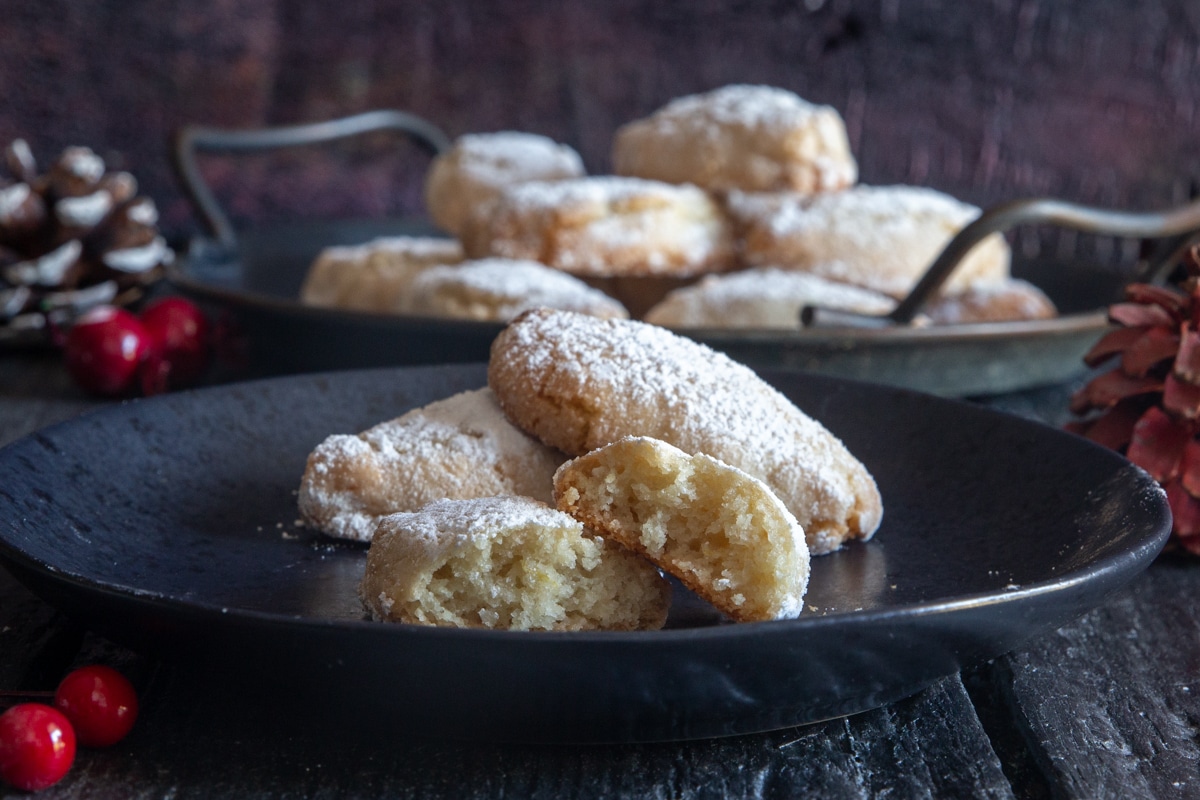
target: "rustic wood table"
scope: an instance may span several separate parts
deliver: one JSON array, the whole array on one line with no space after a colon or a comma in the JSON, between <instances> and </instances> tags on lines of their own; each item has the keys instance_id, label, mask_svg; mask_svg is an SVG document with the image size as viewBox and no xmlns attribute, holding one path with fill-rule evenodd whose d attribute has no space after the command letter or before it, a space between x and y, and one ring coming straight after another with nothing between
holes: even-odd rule
<instances>
[{"instance_id":1,"label":"rustic wood table","mask_svg":"<svg viewBox=\"0 0 1200 800\"><path fill-rule=\"evenodd\" d=\"M607 746L466 745L410 738L366 738L349 731L294 726L263 701L176 664L134 653L70 622L0 569L0 689L49 690L71 666L102 661L122 668L139 687L143 712L131 736L109 750L81 751L73 769L61 783L38 796L49 798L550 797L1001 797L1156 798L1200 796L1200 565L1162 556L1149 570L1092 613L993 662L949 678L899 703L843 719L752 736L674 744ZM100 405L73 388L54 353L0 355L0 445ZM1064 418L1069 385L976 401L1057 425ZM0 787L0 798L25 795Z\"/></svg>"}]
</instances>

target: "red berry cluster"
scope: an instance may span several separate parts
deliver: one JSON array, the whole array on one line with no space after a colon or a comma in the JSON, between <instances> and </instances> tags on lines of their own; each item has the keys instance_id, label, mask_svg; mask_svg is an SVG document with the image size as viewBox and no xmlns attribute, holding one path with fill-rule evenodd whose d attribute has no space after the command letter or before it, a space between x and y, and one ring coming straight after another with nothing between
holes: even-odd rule
<instances>
[{"instance_id":1,"label":"red berry cluster","mask_svg":"<svg viewBox=\"0 0 1200 800\"><path fill-rule=\"evenodd\" d=\"M74 670L65 677L54 694L53 706L35 702L19 703L0 715L0 779L23 791L39 791L55 784L68 772L74 760L77 743L86 747L107 747L119 741L129 733L137 717L138 705L136 694L128 680L114 669L99 664Z\"/></svg>"},{"instance_id":2,"label":"red berry cluster","mask_svg":"<svg viewBox=\"0 0 1200 800\"><path fill-rule=\"evenodd\" d=\"M126 310L112 306L101 306L88 311L76 320L65 338L65 356L67 369L79 385L93 393L106 396L126 395L140 388L143 394L150 395L193 384L201 377L208 364L210 355L209 326L202 312L192 303L182 298L169 297L150 304L137 316Z\"/></svg>"}]
</instances>

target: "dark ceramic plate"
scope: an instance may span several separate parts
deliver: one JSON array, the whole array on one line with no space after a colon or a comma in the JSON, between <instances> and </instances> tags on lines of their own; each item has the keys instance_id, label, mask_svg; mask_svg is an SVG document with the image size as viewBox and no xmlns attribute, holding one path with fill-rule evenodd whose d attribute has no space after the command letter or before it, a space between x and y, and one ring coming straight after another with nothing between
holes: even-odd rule
<instances>
[{"instance_id":1,"label":"dark ceramic plate","mask_svg":"<svg viewBox=\"0 0 1200 800\"><path fill-rule=\"evenodd\" d=\"M1167 539L1170 517L1160 489L1148 476L1113 453L1048 427L963 404L899 390L791 373L769 373L766 377L845 440L877 477L885 503L884 524L874 540L814 561L807 611L796 621L726 625L690 597L679 595L667 631L631 633L532 633L437 629L365 622L354 593L364 564L364 548L331 542L296 526L295 492L308 452L329 433L356 431L417 405L484 383L484 368L471 365L313 375L242 384L127 403L36 433L0 451L0 557L13 573L49 601L117 641L225 665L244 679L261 679L308 703L336 706L359 722L386 721L392 730L425 731L476 738L611 741L686 739L775 729L864 710L899 699L960 668L994 657L1093 608L1149 563Z\"/></svg>"},{"instance_id":2,"label":"dark ceramic plate","mask_svg":"<svg viewBox=\"0 0 1200 800\"><path fill-rule=\"evenodd\" d=\"M298 302L301 284L312 261L324 246L365 242L377 236L406 234L439 235L437 231L412 220L354 220L285 225L240 233L236 254L201 238L167 273L174 288L219 310L243 336L250 374L261 376L333 369L484 361L501 324L440 319L415 315L391 315L309 307ZM1063 314L1051 320L915 328L816 328L793 330L690 330L683 333L757 369L803 370L906 387L948 396L993 394L1060 382L1085 370L1082 357L1108 327L1104 308L1119 297L1126 276L1081 262L1017 260L1013 274L1029 279L1048 293ZM628 295L645 294L626 284L605 287L633 306ZM664 291L652 282L650 295Z\"/></svg>"}]
</instances>

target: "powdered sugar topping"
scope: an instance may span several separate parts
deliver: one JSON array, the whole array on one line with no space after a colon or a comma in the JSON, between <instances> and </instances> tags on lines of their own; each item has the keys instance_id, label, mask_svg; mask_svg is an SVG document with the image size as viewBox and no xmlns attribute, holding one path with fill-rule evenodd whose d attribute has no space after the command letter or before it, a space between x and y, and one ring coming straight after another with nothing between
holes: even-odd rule
<instances>
[{"instance_id":1,"label":"powdered sugar topping","mask_svg":"<svg viewBox=\"0 0 1200 800\"><path fill-rule=\"evenodd\" d=\"M488 389L464 392L428 405L355 435L335 434L324 440L311 455L298 497L304 518L330 535L369 542L380 516L395 511L410 510L433 499L470 497L482 494L527 494L540 499L550 499L550 477L563 457L510 425Z\"/></svg>"},{"instance_id":2,"label":"powdered sugar topping","mask_svg":"<svg viewBox=\"0 0 1200 800\"><path fill-rule=\"evenodd\" d=\"M787 193L770 194L731 193L727 205L735 216L768 227L775 236L787 236L799 233L836 230L840 235L874 241L882 237L894 238L897 229L919 230L931 228L937 232L957 230L978 216L981 210L934 189L906 185L883 186L860 185L843 191L807 196L800 196Z\"/></svg>"},{"instance_id":3,"label":"powdered sugar topping","mask_svg":"<svg viewBox=\"0 0 1200 800\"><path fill-rule=\"evenodd\" d=\"M462 247L456 240L440 237L399 236L397 237L384 237L373 240L359 247L366 254L377 252L407 256L424 263L456 263L462 259Z\"/></svg>"},{"instance_id":4,"label":"powdered sugar topping","mask_svg":"<svg viewBox=\"0 0 1200 800\"><path fill-rule=\"evenodd\" d=\"M858 463L829 431L802 412L748 368L703 345L652 325L629 321L599 320L574 313L543 310L523 315L507 329L513 338L505 353L522 360L525 375L550 375L576 388L582 397L602 393L613 407L596 409L589 435L603 435L612 427L644 424L645 430L625 430L620 435L648 435L668 441L688 452L705 452L760 478L777 490L803 526L843 525L856 506L855 486L847 474Z\"/></svg>"},{"instance_id":5,"label":"powdered sugar topping","mask_svg":"<svg viewBox=\"0 0 1200 800\"><path fill-rule=\"evenodd\" d=\"M772 131L784 131L807 124L812 117L820 111L832 111L830 107L813 104L786 90L770 86L734 84L705 93L680 97L667 104L651 118L656 122L674 124L703 117L718 124L743 126Z\"/></svg>"},{"instance_id":6,"label":"powdered sugar topping","mask_svg":"<svg viewBox=\"0 0 1200 800\"><path fill-rule=\"evenodd\" d=\"M614 176L595 176L586 178L558 181L533 181L510 187L505 194L505 202L520 213L532 213L572 206L590 205L608 207L635 199L642 200L656 199L662 203L694 202L698 200L707 202L707 196L695 186L669 184L662 182L638 178Z\"/></svg>"},{"instance_id":7,"label":"powdered sugar topping","mask_svg":"<svg viewBox=\"0 0 1200 800\"><path fill-rule=\"evenodd\" d=\"M757 268L720 276L708 276L696 284L673 291L646 315L646 321L671 326L700 326L740 328L799 328L799 313L806 305L865 314L887 315L896 305L893 299L875 292L806 273L774 268Z\"/></svg>"},{"instance_id":8,"label":"powdered sugar topping","mask_svg":"<svg viewBox=\"0 0 1200 800\"><path fill-rule=\"evenodd\" d=\"M698 271L724 269L732 256L732 238L722 212L705 192L692 185L674 185L646 179L604 176L558 181L536 181L512 186L502 194L487 224L494 234L487 241L488 253L513 258L536 258L571 273L604 276L628 274L693 274Z\"/></svg>"},{"instance_id":9,"label":"powdered sugar topping","mask_svg":"<svg viewBox=\"0 0 1200 800\"><path fill-rule=\"evenodd\" d=\"M581 158L574 149L541 135L511 131L468 134L457 139L454 148L460 160L460 168L490 183L512 178L526 179L576 176L585 174Z\"/></svg>"},{"instance_id":10,"label":"powdered sugar topping","mask_svg":"<svg viewBox=\"0 0 1200 800\"><path fill-rule=\"evenodd\" d=\"M413 284L414 306L420 308L423 303L430 303L439 292L451 292L457 288L464 293L457 298L461 304L488 307L479 311L489 318L506 320L527 309L542 306L615 316L627 316L627 312L619 302L572 276L534 261L493 258L465 262L457 266L437 266L425 271L415 278Z\"/></svg>"},{"instance_id":11,"label":"powdered sugar topping","mask_svg":"<svg viewBox=\"0 0 1200 800\"><path fill-rule=\"evenodd\" d=\"M551 529L569 529L582 532L582 525L570 516L534 499L517 496L496 496L481 498L435 500L414 512L402 512L384 517L379 521L378 532L392 531L401 532L413 544L423 550L431 562L439 554L473 540L486 540L494 537L497 532L530 525Z\"/></svg>"}]
</instances>

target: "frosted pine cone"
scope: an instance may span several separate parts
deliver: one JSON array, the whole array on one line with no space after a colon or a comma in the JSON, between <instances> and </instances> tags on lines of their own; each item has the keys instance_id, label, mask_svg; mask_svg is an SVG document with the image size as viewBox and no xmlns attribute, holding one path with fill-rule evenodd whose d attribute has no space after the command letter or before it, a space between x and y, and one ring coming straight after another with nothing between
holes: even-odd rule
<instances>
[{"instance_id":1,"label":"frosted pine cone","mask_svg":"<svg viewBox=\"0 0 1200 800\"><path fill-rule=\"evenodd\" d=\"M152 199L137 196L137 182L129 172L108 172L102 159L86 147L68 147L43 175L38 173L34 156L24 140L17 139L3 153L10 177L0 176L0 341L46 338L44 333L56 324L64 324L88 308L101 303L124 304L140 298L146 287L161 277L163 267L174 255L157 230L158 215Z\"/></svg>"}]
</instances>

